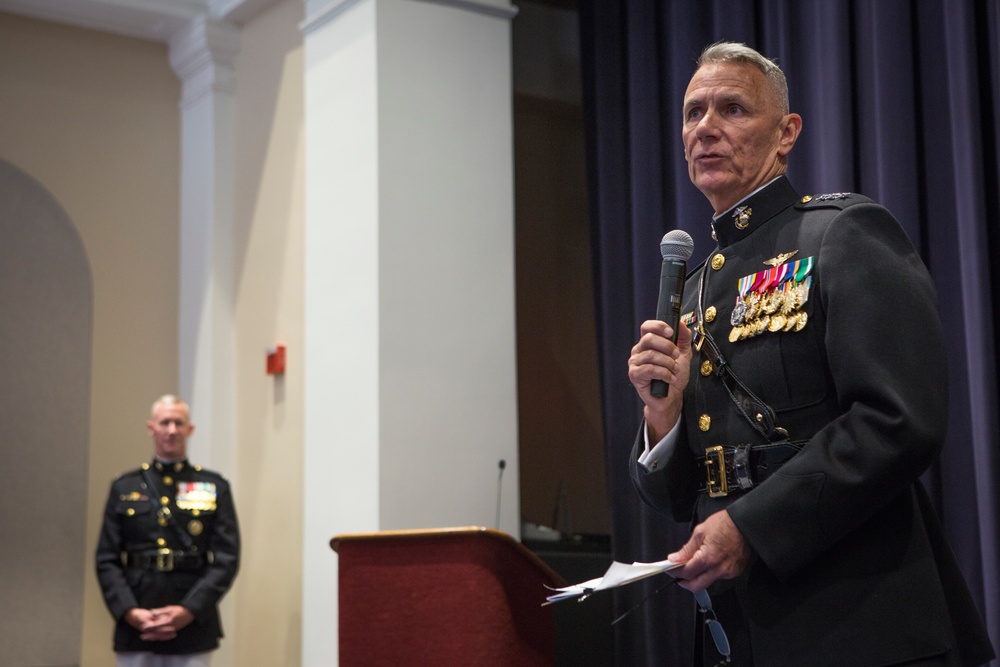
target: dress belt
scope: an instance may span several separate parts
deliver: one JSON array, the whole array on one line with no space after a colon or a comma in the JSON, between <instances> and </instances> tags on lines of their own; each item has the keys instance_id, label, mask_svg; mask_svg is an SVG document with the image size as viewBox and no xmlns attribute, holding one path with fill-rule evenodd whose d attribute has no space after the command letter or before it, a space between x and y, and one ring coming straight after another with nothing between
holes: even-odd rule
<instances>
[{"instance_id":1,"label":"dress belt","mask_svg":"<svg viewBox=\"0 0 1000 667\"><path fill-rule=\"evenodd\" d=\"M737 491L747 491L761 483L801 450L805 441L780 441L766 444L729 446L718 445L706 448L704 457L698 457L697 461L705 466L707 476L699 485L699 491L705 491L712 497L721 497Z\"/></svg>"},{"instance_id":2,"label":"dress belt","mask_svg":"<svg viewBox=\"0 0 1000 667\"><path fill-rule=\"evenodd\" d=\"M126 562L129 567L167 572L177 570L198 570L207 563L205 556L200 553L194 553L162 548L156 550L126 553Z\"/></svg>"}]
</instances>

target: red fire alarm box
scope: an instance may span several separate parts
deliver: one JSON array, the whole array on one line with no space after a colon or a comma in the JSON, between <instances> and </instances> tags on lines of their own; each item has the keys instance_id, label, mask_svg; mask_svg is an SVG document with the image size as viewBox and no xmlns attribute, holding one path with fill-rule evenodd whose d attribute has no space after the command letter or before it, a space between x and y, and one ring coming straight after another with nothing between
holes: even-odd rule
<instances>
[{"instance_id":1,"label":"red fire alarm box","mask_svg":"<svg viewBox=\"0 0 1000 667\"><path fill-rule=\"evenodd\" d=\"M286 346L280 344L267 349L266 366L266 372L270 375L284 374L286 362Z\"/></svg>"}]
</instances>

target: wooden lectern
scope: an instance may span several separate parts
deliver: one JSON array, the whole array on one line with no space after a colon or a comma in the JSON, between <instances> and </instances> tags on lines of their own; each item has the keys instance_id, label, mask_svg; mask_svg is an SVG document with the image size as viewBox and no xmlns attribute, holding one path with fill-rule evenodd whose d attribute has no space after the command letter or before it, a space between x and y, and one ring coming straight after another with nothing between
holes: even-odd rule
<instances>
[{"instance_id":1,"label":"wooden lectern","mask_svg":"<svg viewBox=\"0 0 1000 667\"><path fill-rule=\"evenodd\" d=\"M339 663L341 667L415 666L548 666L554 664L554 624L550 606L541 607L549 591L544 586L566 586L561 577L524 546L505 533L479 526L428 530L392 531L336 536L329 544L339 555Z\"/></svg>"}]
</instances>

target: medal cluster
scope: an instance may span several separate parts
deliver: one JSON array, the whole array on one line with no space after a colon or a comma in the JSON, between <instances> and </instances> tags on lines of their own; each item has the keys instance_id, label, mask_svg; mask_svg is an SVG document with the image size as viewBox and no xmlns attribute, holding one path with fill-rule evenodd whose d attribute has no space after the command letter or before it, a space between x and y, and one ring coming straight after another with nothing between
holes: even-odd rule
<instances>
[{"instance_id":1,"label":"medal cluster","mask_svg":"<svg viewBox=\"0 0 1000 667\"><path fill-rule=\"evenodd\" d=\"M731 317L732 329L729 336L730 343L748 339L767 332L802 331L809 317L803 308L808 299L812 278L809 274L813 265L813 258L809 257L746 276L738 282L739 291Z\"/></svg>"}]
</instances>

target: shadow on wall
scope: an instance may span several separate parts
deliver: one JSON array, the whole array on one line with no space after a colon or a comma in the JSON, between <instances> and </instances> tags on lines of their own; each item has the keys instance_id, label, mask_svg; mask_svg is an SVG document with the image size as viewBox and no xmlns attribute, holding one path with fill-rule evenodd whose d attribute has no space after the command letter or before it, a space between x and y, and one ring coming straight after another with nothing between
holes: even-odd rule
<instances>
[{"instance_id":1,"label":"shadow on wall","mask_svg":"<svg viewBox=\"0 0 1000 667\"><path fill-rule=\"evenodd\" d=\"M93 288L90 268L79 235L64 210L41 184L11 164L0 159L0 355L0 404L3 408L2 447L4 463L0 470L0 638L0 661L28 667L79 663L83 604L83 581L79 565L84 561L86 512L86 477L89 428Z\"/></svg>"}]
</instances>

